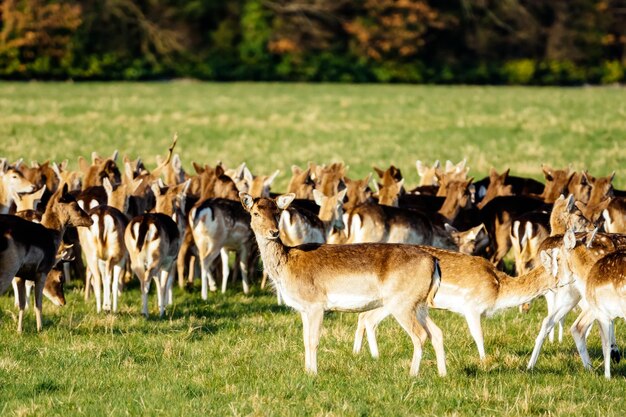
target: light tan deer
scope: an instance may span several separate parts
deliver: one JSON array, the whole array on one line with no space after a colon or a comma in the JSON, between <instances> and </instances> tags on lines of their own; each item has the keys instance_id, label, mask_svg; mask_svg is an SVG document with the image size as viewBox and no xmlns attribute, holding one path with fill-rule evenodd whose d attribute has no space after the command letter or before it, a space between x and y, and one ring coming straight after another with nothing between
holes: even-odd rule
<instances>
[{"instance_id":1,"label":"light tan deer","mask_svg":"<svg viewBox=\"0 0 626 417\"><path fill-rule=\"evenodd\" d=\"M534 348L527 369L532 369L536 364L543 343L548 334L552 331L556 323L561 323L565 316L580 303L584 310L586 303L582 299L580 288L574 284L574 278L566 260L563 255L563 235L556 235L545 239L541 246L540 250L548 250L554 254L553 263L551 270L553 276L558 279L560 283L554 291L554 298L548 306L548 314L544 319L539 333L536 339ZM607 253L626 247L626 239L616 235L591 233L595 234L596 239L589 239L586 233L580 233L581 243L583 243L579 249L585 255L587 260L584 264L588 265L586 269L578 269L577 273L584 275L595 261ZM617 359L620 354L613 336L612 343L612 355ZM586 243L593 241L593 244L588 247L586 251L582 250ZM584 364L586 364L584 352L580 351ZM575 241L577 237L570 237L570 240ZM577 346L581 346L577 340ZM575 321L573 328L577 325ZM566 233L574 233L570 231Z\"/></svg>"},{"instance_id":2,"label":"light tan deer","mask_svg":"<svg viewBox=\"0 0 626 417\"><path fill-rule=\"evenodd\" d=\"M543 294L556 285L556 280L541 266L520 277L511 277L498 270L486 259L429 247L419 247L439 259L442 275L440 288L433 301L433 307L450 311L463 315L467 322L471 334L476 344L481 361L485 359L484 343L481 320L484 315L490 316L500 310L522 304ZM363 333L367 331L368 343L372 357L378 357L378 349L375 336L376 327L389 313L379 309L360 314L354 344L354 352L358 354L362 345Z\"/></svg>"},{"instance_id":3,"label":"light tan deer","mask_svg":"<svg viewBox=\"0 0 626 417\"><path fill-rule=\"evenodd\" d=\"M434 164L430 167L419 160L417 160L416 163L417 172L420 177L419 186L439 186L439 178L443 176L443 171L440 164L439 160L436 160Z\"/></svg>"},{"instance_id":4,"label":"light tan deer","mask_svg":"<svg viewBox=\"0 0 626 417\"><path fill-rule=\"evenodd\" d=\"M313 178L312 169L312 164L309 162L309 167L304 170L294 164L292 167L292 177L289 182L287 192L290 193L294 193L298 199L312 199L313 197L312 192L315 186L315 182Z\"/></svg>"},{"instance_id":5,"label":"light tan deer","mask_svg":"<svg viewBox=\"0 0 626 417\"><path fill-rule=\"evenodd\" d=\"M428 304L436 294L440 279L437 259L414 246L369 244L353 245L307 245L291 248L287 247L280 241L278 228L279 202L265 198L255 199L242 192L241 198L244 208L250 213L251 223L261 254L264 265L286 303L298 311L302 316L305 347L305 368L308 372L317 373L317 352L324 311L335 310L355 312L381 308L393 315L413 340L414 350L410 373L417 375L421 359L423 342L429 336L435 349L439 374L443 376L446 372L442 332L428 316Z\"/></svg>"},{"instance_id":6,"label":"light tan deer","mask_svg":"<svg viewBox=\"0 0 626 417\"><path fill-rule=\"evenodd\" d=\"M604 229L609 233L626 233L626 198L622 197L618 197L611 200L607 207L602 212L602 216L605 222L604 225Z\"/></svg>"},{"instance_id":7,"label":"light tan deer","mask_svg":"<svg viewBox=\"0 0 626 417\"><path fill-rule=\"evenodd\" d=\"M43 216L41 224L33 223L15 216L7 215L0 216L0 294L4 293L16 275L22 278L18 285L20 308L18 319L18 332L22 331L23 312L25 305L25 289L24 280L33 280L35 284L35 312L38 331L42 329L42 297L47 275L55 264L57 252L62 240L63 233L68 225L78 226L89 226L92 222L88 215L79 207L74 197L69 194L66 185L53 195Z\"/></svg>"},{"instance_id":8,"label":"light tan deer","mask_svg":"<svg viewBox=\"0 0 626 417\"><path fill-rule=\"evenodd\" d=\"M9 168L5 171L0 168L0 214L8 214L15 197L16 193L30 193L35 190L35 186L31 182L27 180L21 172L14 168Z\"/></svg>"},{"instance_id":9,"label":"light tan deer","mask_svg":"<svg viewBox=\"0 0 626 417\"><path fill-rule=\"evenodd\" d=\"M573 232L568 231L563 238L564 255L569 270L574 275L574 283L587 305L583 309L582 313L571 328L572 333L585 368L591 370L591 362L586 347L586 335L593 321L597 321L600 329L604 362L604 374L607 379L611 379L610 365L615 347L613 320L618 317L626 318L626 251L620 250L597 257L598 251L588 251L595 239L593 235L587 238L587 243L577 239Z\"/></svg>"}]
</instances>

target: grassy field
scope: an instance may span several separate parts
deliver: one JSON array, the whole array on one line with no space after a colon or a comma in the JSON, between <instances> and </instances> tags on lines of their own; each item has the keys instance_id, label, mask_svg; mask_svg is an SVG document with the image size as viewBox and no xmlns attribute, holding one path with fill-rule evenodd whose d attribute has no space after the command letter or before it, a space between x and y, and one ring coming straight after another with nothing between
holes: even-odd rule
<instances>
[{"instance_id":1,"label":"grassy field","mask_svg":"<svg viewBox=\"0 0 626 417\"><path fill-rule=\"evenodd\" d=\"M213 294L203 303L198 292L175 291L174 304L164 319L140 317L140 296L135 284L123 294L119 315L96 315L94 304L83 302L80 284L73 284L67 293L68 305L60 309L44 302L44 332L36 335L33 313L28 312L23 335L15 335L16 315L12 296L0 296L0 415L536 415L623 415L626 405L626 362L613 366L613 381L603 380L598 330L592 329L589 344L596 371L584 372L568 330L562 344L546 344L535 371L524 370L545 311L544 301L537 302L527 316L513 309L483 321L488 360L481 364L463 318L438 310L431 314L443 331L449 376L438 378L432 347L427 345L419 377L407 376L412 349L408 336L389 318L379 329L380 360L372 360L365 351L355 357L351 351L356 315L335 313L327 315L319 351L319 377L304 374L300 315L276 305L272 293L257 289L247 297L237 287L224 294ZM541 178L540 163L588 169L597 176L617 172L616 185L626 188L626 90L619 88L590 88L570 89L261 84L210 84L175 82L159 84L0 84L0 156L40 160L69 158L75 168L77 155L89 156L94 150L107 155L115 149L153 164L155 155L164 154L174 130L180 132L179 151L188 170L192 161L211 163L221 159L228 167L246 161L255 174L281 170L275 189L285 188L291 164L342 160L349 164L351 177L365 176L373 165L398 164L410 185L416 183L415 160L467 159L473 175L482 177L492 165L499 169L511 167L513 173ZM625 345L618 322L618 344ZM151 297L152 314L156 313L155 300Z\"/></svg>"}]
</instances>

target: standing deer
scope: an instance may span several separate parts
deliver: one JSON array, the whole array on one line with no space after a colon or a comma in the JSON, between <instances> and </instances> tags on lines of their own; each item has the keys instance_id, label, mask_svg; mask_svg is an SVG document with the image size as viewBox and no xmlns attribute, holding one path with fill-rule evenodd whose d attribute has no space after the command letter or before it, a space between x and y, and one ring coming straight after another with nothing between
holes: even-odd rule
<instances>
[{"instance_id":1,"label":"standing deer","mask_svg":"<svg viewBox=\"0 0 626 417\"><path fill-rule=\"evenodd\" d=\"M428 316L428 306L437 292L441 278L437 259L415 246L394 244L324 245L317 244L305 245L291 248L284 245L280 240L277 220L282 201L263 198L256 199L243 192L240 196L244 208L250 213L252 230L254 231L264 265L286 303L301 313L305 345L305 370L317 374L317 352L324 312L330 310L359 312L377 308L381 308L393 315L413 340L414 352L410 370L411 375L418 374L422 353L422 347L426 337L430 338L435 349L439 374L444 377L446 371L442 332ZM294 195L286 197L293 199Z\"/></svg>"},{"instance_id":2,"label":"standing deer","mask_svg":"<svg viewBox=\"0 0 626 417\"><path fill-rule=\"evenodd\" d=\"M21 172L13 168L9 168L5 171L0 168L0 214L8 214L12 204L13 204L16 193L29 193L34 191L35 187L31 182L27 180Z\"/></svg>"},{"instance_id":3,"label":"standing deer","mask_svg":"<svg viewBox=\"0 0 626 417\"><path fill-rule=\"evenodd\" d=\"M38 332L42 329L42 297L47 275L55 264L57 252L62 240L63 234L67 226L83 227L90 226L92 222L88 215L79 207L73 196L68 193L66 184L51 197L42 219L41 224L33 223L15 216L7 215L0 216L0 294L4 293L16 275L22 279L18 282L19 304L20 310L18 318L18 332L22 332L23 313L25 305L25 285L24 280L31 280L35 282L35 312Z\"/></svg>"},{"instance_id":4,"label":"standing deer","mask_svg":"<svg viewBox=\"0 0 626 417\"><path fill-rule=\"evenodd\" d=\"M511 277L499 271L487 259L425 246L420 246L422 250L434 256L439 260L442 276L440 287L433 301L432 307L450 311L463 315L467 322L471 334L476 344L481 361L485 359L484 343L481 320L484 315L490 316L500 310L520 305L543 294L555 285L555 279L541 266L520 277ZM353 351L357 354L361 349L363 334L366 330L371 355L378 358L378 350L375 335L376 325L390 314L382 309L374 309L359 315Z\"/></svg>"}]
</instances>

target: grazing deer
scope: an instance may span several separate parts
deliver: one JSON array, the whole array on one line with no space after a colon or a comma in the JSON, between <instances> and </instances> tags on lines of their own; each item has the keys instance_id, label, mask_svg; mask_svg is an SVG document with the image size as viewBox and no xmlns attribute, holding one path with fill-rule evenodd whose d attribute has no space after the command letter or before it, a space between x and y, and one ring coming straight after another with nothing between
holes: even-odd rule
<instances>
[{"instance_id":1,"label":"grazing deer","mask_svg":"<svg viewBox=\"0 0 626 417\"><path fill-rule=\"evenodd\" d=\"M14 168L9 168L5 171L0 168L0 214L8 214L14 201L15 195L18 193L30 193L35 190L35 186L31 182L27 180L21 172Z\"/></svg>"},{"instance_id":2,"label":"grazing deer","mask_svg":"<svg viewBox=\"0 0 626 417\"><path fill-rule=\"evenodd\" d=\"M249 216L237 202L220 198L215 198L202 201L189 211L189 220L193 235L198 251L201 267L201 295L203 300L208 299L208 290L213 291L217 289L216 282L211 271L211 266L218 256L221 256L222 264L222 293L226 291L227 282L229 274L228 257L227 250L233 250L238 253L244 293L248 295L250 286L248 274L248 258L254 247L254 239L250 226Z\"/></svg>"},{"instance_id":3,"label":"grazing deer","mask_svg":"<svg viewBox=\"0 0 626 417\"><path fill-rule=\"evenodd\" d=\"M164 316L166 304L171 304L172 300L171 292L175 262L178 253L180 236L178 227L171 217L162 213L146 213L132 219L126 228L124 238L131 262L131 268L140 280L142 299L142 313L148 318L148 297L151 281L154 280L157 290L157 302L160 316Z\"/></svg>"},{"instance_id":4,"label":"grazing deer","mask_svg":"<svg viewBox=\"0 0 626 417\"><path fill-rule=\"evenodd\" d=\"M474 256L483 256L485 248L489 245L489 236L484 225L481 224L465 231L459 231L453 227L446 223L443 225L458 248L458 252Z\"/></svg>"},{"instance_id":5,"label":"grazing deer","mask_svg":"<svg viewBox=\"0 0 626 417\"><path fill-rule=\"evenodd\" d=\"M421 360L423 343L429 336L435 349L439 374L444 377L446 370L442 332L428 316L428 305L436 294L441 279L437 259L415 246L370 244L350 245L330 245L310 244L291 248L284 245L279 239L278 218L281 202L264 198L256 199L242 192L241 200L244 207L250 214L252 227L261 253L261 257L271 279L287 304L301 313L305 345L305 370L317 374L317 351L324 312L328 310L335 310L356 312L379 308L393 315L413 340L414 350L410 374L417 375ZM286 197L293 199L294 194Z\"/></svg>"},{"instance_id":6,"label":"grazing deer","mask_svg":"<svg viewBox=\"0 0 626 417\"><path fill-rule=\"evenodd\" d=\"M41 315L42 297L47 275L55 264L57 252L62 240L63 233L68 225L77 226L90 226L92 222L88 215L79 207L75 199L67 191L67 184L53 195L43 215L41 224L33 223L15 216L7 215L0 216L0 294L4 293L16 275L21 278L18 287L20 310L18 320L18 332L22 331L23 312L25 305L25 289L24 280L31 280L35 282L35 311L38 331L42 329L42 319Z\"/></svg>"},{"instance_id":7,"label":"grazing deer","mask_svg":"<svg viewBox=\"0 0 626 417\"><path fill-rule=\"evenodd\" d=\"M500 310L522 304L543 294L556 285L555 279L541 266L520 277L511 277L495 269L486 259L429 247L420 247L420 249L436 257L439 261L442 274L440 288L433 300L432 307L450 311L463 315L467 322L471 334L476 344L481 361L485 359L485 354L481 318L485 315L490 316ZM366 330L371 354L374 358L379 356L375 335L375 328L389 313L380 308L360 314L354 344L354 354L361 350L363 334Z\"/></svg>"}]
</instances>

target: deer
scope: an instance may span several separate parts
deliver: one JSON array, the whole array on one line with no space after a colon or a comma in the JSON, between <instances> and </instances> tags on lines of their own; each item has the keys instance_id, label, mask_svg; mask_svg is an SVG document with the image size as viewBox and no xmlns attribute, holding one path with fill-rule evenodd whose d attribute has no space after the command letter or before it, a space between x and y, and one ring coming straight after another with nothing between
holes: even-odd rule
<instances>
[{"instance_id":1,"label":"deer","mask_svg":"<svg viewBox=\"0 0 626 417\"><path fill-rule=\"evenodd\" d=\"M548 250L553 252L556 257L551 272L561 283L555 288L553 299L548 305L548 314L544 319L528 364L527 369L532 369L536 364L543 343L548 334L552 331L556 323L560 324L565 316L580 303L583 308L585 307L580 290L571 278L570 269L567 265L562 252L563 248L564 235L555 235L545 239L540 248L541 251ZM626 239L618 235L602 234L595 234L595 239L586 239L586 233L579 233L581 237L588 240L589 246L584 253L588 260L586 270L578 270L578 273L584 275L597 259L610 252L621 249L626 249ZM612 345L612 356L615 361L619 361L621 355L613 338ZM577 240L576 236L569 237L570 241ZM564 234L573 233L574 228ZM559 340L561 342L561 330ZM593 241L593 245L589 242Z\"/></svg>"},{"instance_id":2,"label":"deer","mask_svg":"<svg viewBox=\"0 0 626 417\"><path fill-rule=\"evenodd\" d=\"M116 185L121 182L121 174L117 166L116 161L119 153L115 150L110 158L102 158L95 152L92 153L92 163L90 164L81 156L78 160L79 167L83 174L82 189L84 190L90 187L95 186L102 185L102 180L105 176L110 180L112 184Z\"/></svg>"},{"instance_id":3,"label":"deer","mask_svg":"<svg viewBox=\"0 0 626 417\"><path fill-rule=\"evenodd\" d=\"M420 180L418 186L439 186L439 179L443 174L439 160L436 160L432 166L433 167L429 167L421 161L417 159L416 166L419 177L420 175Z\"/></svg>"},{"instance_id":4,"label":"deer","mask_svg":"<svg viewBox=\"0 0 626 417\"><path fill-rule=\"evenodd\" d=\"M22 331L23 314L25 305L25 285L24 280L31 280L35 282L35 310L37 331L42 331L42 297L47 275L55 264L56 255L61 244L64 231L68 225L79 227L87 227L91 225L92 221L87 214L80 208L72 195L68 193L67 185L63 185L51 198L42 218L41 224L29 222L16 216L8 215L0 215L0 294L4 293L16 275L22 279L18 283L19 303L18 332Z\"/></svg>"},{"instance_id":5,"label":"deer","mask_svg":"<svg viewBox=\"0 0 626 417\"><path fill-rule=\"evenodd\" d=\"M287 193L295 193L297 199L312 199L313 195L312 192L315 186L315 183L312 172L313 164L309 162L309 166L307 169L303 169L295 165L292 166L292 177L288 185Z\"/></svg>"},{"instance_id":6,"label":"deer","mask_svg":"<svg viewBox=\"0 0 626 417\"><path fill-rule=\"evenodd\" d=\"M574 172L570 172L569 168L561 170L554 169L546 165L542 165L542 170L546 181L544 189L542 193L535 196L548 204L551 204L563 194L568 194L568 187L572 179L576 173Z\"/></svg>"},{"instance_id":7,"label":"deer","mask_svg":"<svg viewBox=\"0 0 626 417\"><path fill-rule=\"evenodd\" d=\"M16 194L19 193L32 193L35 189L35 185L28 181L20 171L14 168L10 167L4 171L4 168L0 167L0 192L0 214L9 214L12 205Z\"/></svg>"},{"instance_id":8,"label":"deer","mask_svg":"<svg viewBox=\"0 0 626 417\"><path fill-rule=\"evenodd\" d=\"M624 291L626 280L624 273L626 269L626 247L622 247L615 251L607 253L604 249L597 251L590 251L595 239L596 233L587 238L587 242L578 239L572 231L568 231L563 238L564 257L568 270L574 277L574 283L586 304L582 312L572 326L571 331L584 366L587 370L592 370L591 362L586 346L586 336L593 321L597 321L600 329L603 356L604 360L604 374L607 379L611 379L610 365L611 361L616 355L615 337L613 320L618 317L626 318L625 301L626 295Z\"/></svg>"},{"instance_id":9,"label":"deer","mask_svg":"<svg viewBox=\"0 0 626 417\"><path fill-rule=\"evenodd\" d=\"M611 200L601 214L604 221L604 229L609 233L626 233L626 198L622 197L616 197Z\"/></svg>"},{"instance_id":10,"label":"deer","mask_svg":"<svg viewBox=\"0 0 626 417\"><path fill-rule=\"evenodd\" d=\"M556 280L548 273L542 265L519 277L511 277L495 268L487 259L425 246L418 247L439 260L442 276L440 287L433 301L433 308L451 311L464 316L478 350L480 360L484 361L486 357L481 322L482 316L490 316L500 310L520 305L542 295L556 285ZM356 354L360 352L364 332L367 332L367 339L372 357L378 357L379 355L375 334L376 325L390 314L382 309L374 309L359 315L353 351ZM544 252L542 257L548 257L549 253Z\"/></svg>"},{"instance_id":11,"label":"deer","mask_svg":"<svg viewBox=\"0 0 626 417\"><path fill-rule=\"evenodd\" d=\"M175 262L179 250L180 238L179 228L169 215L161 213L146 213L132 219L125 230L124 239L131 263L131 268L140 281L142 300L142 312L145 317L149 318L148 303L148 297L151 281L154 280L157 292L157 302L160 318L165 314L166 304L171 304L172 300L171 292Z\"/></svg>"},{"instance_id":12,"label":"deer","mask_svg":"<svg viewBox=\"0 0 626 417\"><path fill-rule=\"evenodd\" d=\"M229 274L227 250L233 250L238 253L244 293L248 294L250 290L250 284L248 274L248 258L254 247L254 237L250 228L249 216L238 202L220 198L205 199L192 208L189 213L189 222L198 251L201 268L201 296L203 300L208 299L208 291L217 291L216 281L211 271L211 266L218 256L221 256L222 264L222 293L225 293Z\"/></svg>"},{"instance_id":13,"label":"deer","mask_svg":"<svg viewBox=\"0 0 626 417\"><path fill-rule=\"evenodd\" d=\"M277 222L281 206L296 196L290 193L278 199L256 198L241 192L240 197L243 206L250 216L250 223L260 251L263 263L275 285L287 305L300 312L302 318L305 350L305 371L317 375L317 353L324 312L330 310L358 312L378 308L389 311L413 340L414 351L409 374L413 376L418 375L422 352L422 347L427 337L431 340L435 350L439 375L446 376L446 367L442 332L428 315L428 305L436 295L441 279L437 258L412 245L390 244L328 245L318 243L287 248L281 241Z\"/></svg>"},{"instance_id":14,"label":"deer","mask_svg":"<svg viewBox=\"0 0 626 417\"><path fill-rule=\"evenodd\" d=\"M489 184L485 191L480 202L476 204L477 208L481 209L490 201L494 198L500 196L509 196L514 194L512 185L505 183L509 175L510 169L508 169L501 174L500 174L492 167L489 174ZM479 196L481 193L479 188L479 190Z\"/></svg>"}]
</instances>

